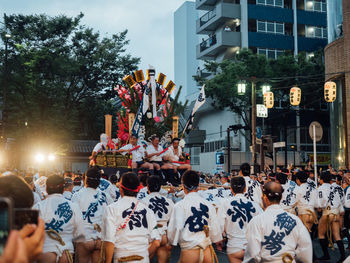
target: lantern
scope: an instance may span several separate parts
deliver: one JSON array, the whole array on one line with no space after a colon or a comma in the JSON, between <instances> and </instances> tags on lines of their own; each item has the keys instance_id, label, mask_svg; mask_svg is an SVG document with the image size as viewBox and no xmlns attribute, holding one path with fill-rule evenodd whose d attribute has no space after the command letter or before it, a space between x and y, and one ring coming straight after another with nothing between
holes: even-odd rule
<instances>
[{"instance_id":1,"label":"lantern","mask_svg":"<svg viewBox=\"0 0 350 263\"><path fill-rule=\"evenodd\" d=\"M336 98L336 83L331 81L329 81L325 83L324 88L324 95L326 102L334 102Z\"/></svg>"},{"instance_id":2,"label":"lantern","mask_svg":"<svg viewBox=\"0 0 350 263\"><path fill-rule=\"evenodd\" d=\"M264 94L268 92L270 92L271 88L271 86L266 84L262 86L262 93Z\"/></svg>"},{"instance_id":3,"label":"lantern","mask_svg":"<svg viewBox=\"0 0 350 263\"><path fill-rule=\"evenodd\" d=\"M123 80L131 89L136 83L131 75L128 75L124 77Z\"/></svg>"},{"instance_id":4,"label":"lantern","mask_svg":"<svg viewBox=\"0 0 350 263\"><path fill-rule=\"evenodd\" d=\"M162 74L164 73L160 73L159 72L158 77L156 81L159 85L163 86L166 78L166 75Z\"/></svg>"},{"instance_id":5,"label":"lantern","mask_svg":"<svg viewBox=\"0 0 350 263\"><path fill-rule=\"evenodd\" d=\"M174 82L170 80L165 87L165 88L170 95L173 90L175 86L175 83Z\"/></svg>"},{"instance_id":6,"label":"lantern","mask_svg":"<svg viewBox=\"0 0 350 263\"><path fill-rule=\"evenodd\" d=\"M290 90L290 104L293 106L298 106L300 104L301 100L301 89L297 87L292 87Z\"/></svg>"},{"instance_id":7,"label":"lantern","mask_svg":"<svg viewBox=\"0 0 350 263\"><path fill-rule=\"evenodd\" d=\"M238 95L244 95L246 91L246 83L238 83L237 88L238 86Z\"/></svg>"},{"instance_id":8,"label":"lantern","mask_svg":"<svg viewBox=\"0 0 350 263\"><path fill-rule=\"evenodd\" d=\"M274 104L274 96L273 92L266 92L264 95L264 103L265 107L269 109L273 108Z\"/></svg>"},{"instance_id":9,"label":"lantern","mask_svg":"<svg viewBox=\"0 0 350 263\"><path fill-rule=\"evenodd\" d=\"M144 75L142 70L138 70L134 72L135 76L136 82L140 82L144 81Z\"/></svg>"}]
</instances>

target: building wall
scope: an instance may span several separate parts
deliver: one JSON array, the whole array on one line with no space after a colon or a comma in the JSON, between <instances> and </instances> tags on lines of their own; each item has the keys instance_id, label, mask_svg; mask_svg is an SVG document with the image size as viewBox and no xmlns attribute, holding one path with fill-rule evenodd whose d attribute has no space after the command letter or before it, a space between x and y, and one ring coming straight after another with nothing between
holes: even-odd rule
<instances>
[{"instance_id":1,"label":"building wall","mask_svg":"<svg viewBox=\"0 0 350 263\"><path fill-rule=\"evenodd\" d=\"M196 46L198 42L198 37L196 34L196 20L198 17L198 13L195 8L195 2L186 1L174 12L174 61L175 65L174 69L175 83L178 89L182 85L182 91L179 99L184 102L187 98L190 101L196 98L198 92L198 87L192 76L196 75L199 62L196 58Z\"/></svg>"}]
</instances>

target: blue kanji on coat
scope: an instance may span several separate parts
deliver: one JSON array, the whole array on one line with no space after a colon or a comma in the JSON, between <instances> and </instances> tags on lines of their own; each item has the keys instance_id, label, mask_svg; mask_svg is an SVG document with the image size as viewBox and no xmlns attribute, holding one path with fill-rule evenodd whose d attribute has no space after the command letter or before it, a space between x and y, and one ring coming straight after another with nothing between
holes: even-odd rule
<instances>
[{"instance_id":1,"label":"blue kanji on coat","mask_svg":"<svg viewBox=\"0 0 350 263\"><path fill-rule=\"evenodd\" d=\"M285 243L283 240L285 236L285 233L283 232L277 232L273 230L272 230L271 234L267 236L264 236L264 241L262 242L261 243L262 246L265 246L265 249L270 251L270 255L274 255L280 251L285 244Z\"/></svg>"},{"instance_id":2,"label":"blue kanji on coat","mask_svg":"<svg viewBox=\"0 0 350 263\"><path fill-rule=\"evenodd\" d=\"M169 204L164 197L160 197L155 196L155 197L150 198L150 202L149 207L158 217L158 218L162 218L163 216L163 214L167 214L168 212L168 208L166 207L170 205Z\"/></svg>"},{"instance_id":3,"label":"blue kanji on coat","mask_svg":"<svg viewBox=\"0 0 350 263\"><path fill-rule=\"evenodd\" d=\"M199 232L204 230L204 226L207 225L208 225L209 213L209 207L201 203L199 208L197 211L196 207L191 207L191 211L193 215L187 218L187 219L184 226L189 225L189 231L192 232Z\"/></svg>"},{"instance_id":4,"label":"blue kanji on coat","mask_svg":"<svg viewBox=\"0 0 350 263\"><path fill-rule=\"evenodd\" d=\"M85 220L87 219L87 220L91 225L92 223L91 218L93 218L94 217L96 212L97 212L98 207L98 203L97 202L93 202L92 204L91 202L87 210L88 211L83 212L85 211L82 212L83 216L84 221Z\"/></svg>"},{"instance_id":5,"label":"blue kanji on coat","mask_svg":"<svg viewBox=\"0 0 350 263\"><path fill-rule=\"evenodd\" d=\"M102 191L106 190L110 185L110 184L107 180L103 179L101 179L100 182L99 189Z\"/></svg>"},{"instance_id":6,"label":"blue kanji on coat","mask_svg":"<svg viewBox=\"0 0 350 263\"><path fill-rule=\"evenodd\" d=\"M241 199L239 203L237 200L232 201L231 204L231 208L227 210L227 214L232 217L231 218L232 222L237 222L238 220L239 226L242 230L243 229L244 223L248 223L252 219L253 215L256 211L256 210L251 202L246 202L246 203Z\"/></svg>"},{"instance_id":7,"label":"blue kanji on coat","mask_svg":"<svg viewBox=\"0 0 350 263\"><path fill-rule=\"evenodd\" d=\"M277 215L276 221L274 222L274 226L278 226L280 230L284 229L287 236L288 235L289 235L292 230L293 230L296 225L296 220L292 218L292 217L287 214L287 212L284 212L284 213Z\"/></svg>"},{"instance_id":8,"label":"blue kanji on coat","mask_svg":"<svg viewBox=\"0 0 350 263\"><path fill-rule=\"evenodd\" d=\"M245 194L245 197L251 201L255 201L253 199L254 191L253 186L249 186L248 188L247 186L247 190Z\"/></svg>"},{"instance_id":9,"label":"blue kanji on coat","mask_svg":"<svg viewBox=\"0 0 350 263\"><path fill-rule=\"evenodd\" d=\"M146 217L146 213L147 213L146 209L143 209L139 211L134 211L134 213L132 214L128 223L130 230L133 230L134 227L138 228L142 227L147 228L148 226L147 218ZM135 203L133 202L130 208L123 211L122 213L122 217L125 218L129 216L132 212L135 207Z\"/></svg>"},{"instance_id":10,"label":"blue kanji on coat","mask_svg":"<svg viewBox=\"0 0 350 263\"><path fill-rule=\"evenodd\" d=\"M70 206L67 201L63 203L59 204L56 211L55 210L55 215L58 215L60 219L62 218L64 222L65 223L66 223L71 219L73 215L73 211L72 211Z\"/></svg>"},{"instance_id":11,"label":"blue kanji on coat","mask_svg":"<svg viewBox=\"0 0 350 263\"><path fill-rule=\"evenodd\" d=\"M213 202L214 200L213 195L211 192L206 199L208 201Z\"/></svg>"}]
</instances>

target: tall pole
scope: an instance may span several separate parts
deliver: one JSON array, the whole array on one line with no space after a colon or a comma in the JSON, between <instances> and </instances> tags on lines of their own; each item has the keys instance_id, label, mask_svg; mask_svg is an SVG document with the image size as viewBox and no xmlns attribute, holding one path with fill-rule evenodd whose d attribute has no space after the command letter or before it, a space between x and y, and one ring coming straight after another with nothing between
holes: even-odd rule
<instances>
[{"instance_id":1,"label":"tall pole","mask_svg":"<svg viewBox=\"0 0 350 263\"><path fill-rule=\"evenodd\" d=\"M263 135L261 139L262 141L260 145L260 171L263 172L264 170L265 164L265 160L264 145L264 137Z\"/></svg>"},{"instance_id":2,"label":"tall pole","mask_svg":"<svg viewBox=\"0 0 350 263\"><path fill-rule=\"evenodd\" d=\"M7 89L8 69L8 38L9 37L5 36L5 50L4 69L4 73L2 89L3 92L2 97L3 97L2 100L3 105L2 106L2 136L1 136L4 143L4 148L6 147L7 135L6 136L7 112Z\"/></svg>"},{"instance_id":3,"label":"tall pole","mask_svg":"<svg viewBox=\"0 0 350 263\"><path fill-rule=\"evenodd\" d=\"M317 187L317 160L316 143L316 127L317 126L313 125L313 143L314 159L314 171L315 183Z\"/></svg>"},{"instance_id":4,"label":"tall pole","mask_svg":"<svg viewBox=\"0 0 350 263\"><path fill-rule=\"evenodd\" d=\"M231 167L231 154L230 139L230 128L227 128L227 157L228 155L227 160L227 165L228 173L230 173Z\"/></svg>"},{"instance_id":5,"label":"tall pole","mask_svg":"<svg viewBox=\"0 0 350 263\"><path fill-rule=\"evenodd\" d=\"M256 80L253 76L252 81L252 92L251 96L252 102L252 121L251 119L252 127L252 149L253 147L252 154L252 162L254 166L254 170L255 172L256 156L255 150L256 144Z\"/></svg>"}]
</instances>

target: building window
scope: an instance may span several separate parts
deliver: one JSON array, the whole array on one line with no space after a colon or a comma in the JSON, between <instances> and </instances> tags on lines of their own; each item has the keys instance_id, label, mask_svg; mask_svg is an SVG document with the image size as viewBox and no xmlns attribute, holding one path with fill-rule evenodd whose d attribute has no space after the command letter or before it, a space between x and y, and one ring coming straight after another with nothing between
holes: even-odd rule
<instances>
[{"instance_id":1,"label":"building window","mask_svg":"<svg viewBox=\"0 0 350 263\"><path fill-rule=\"evenodd\" d=\"M283 9L284 5L284 0L256 0L256 4L263 5L273 6L278 7L282 7Z\"/></svg>"},{"instance_id":2,"label":"building window","mask_svg":"<svg viewBox=\"0 0 350 263\"><path fill-rule=\"evenodd\" d=\"M305 0L305 10L310 11L322 12L326 12L327 11L326 2L325 0Z\"/></svg>"},{"instance_id":3,"label":"building window","mask_svg":"<svg viewBox=\"0 0 350 263\"><path fill-rule=\"evenodd\" d=\"M284 34L284 23L271 22L265 21L261 21L257 20L257 32L271 33L280 34Z\"/></svg>"},{"instance_id":4,"label":"building window","mask_svg":"<svg viewBox=\"0 0 350 263\"><path fill-rule=\"evenodd\" d=\"M192 165L200 165L200 155L201 147L193 147L192 149L191 147L190 163Z\"/></svg>"},{"instance_id":5,"label":"building window","mask_svg":"<svg viewBox=\"0 0 350 263\"><path fill-rule=\"evenodd\" d=\"M276 59L280 56L284 54L284 51L283 50L271 49L259 48L258 47L257 52L260 55L264 55L269 59Z\"/></svg>"},{"instance_id":6,"label":"building window","mask_svg":"<svg viewBox=\"0 0 350 263\"><path fill-rule=\"evenodd\" d=\"M323 27L307 26L305 26L305 27L306 37L315 38L327 38L327 33L328 35L327 28Z\"/></svg>"}]
</instances>

